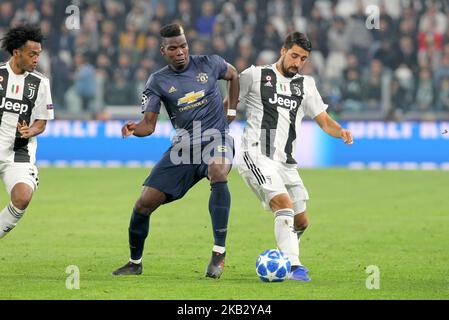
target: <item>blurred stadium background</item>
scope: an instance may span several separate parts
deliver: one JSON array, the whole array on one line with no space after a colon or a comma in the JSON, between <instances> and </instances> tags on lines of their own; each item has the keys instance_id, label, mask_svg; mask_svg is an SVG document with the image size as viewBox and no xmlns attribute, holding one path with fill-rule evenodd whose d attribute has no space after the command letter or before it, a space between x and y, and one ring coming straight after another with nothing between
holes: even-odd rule
<instances>
[{"instance_id":1,"label":"blurred stadium background","mask_svg":"<svg viewBox=\"0 0 449 320\"><path fill-rule=\"evenodd\" d=\"M276 61L284 36L294 30L305 32L312 41L314 51L304 73L314 77L331 114L353 130L356 141L355 148L342 150L339 142L324 136L312 122L305 122L299 141L299 165L307 167L340 166L362 168L448 169L447 134L443 134L449 124L449 90L449 2L421 0L261 0L257 1L217 0L200 1L176 0L84 0L80 1L24 0L15 1L3 0L0 5L0 37L9 27L25 22L39 24L47 38L39 65L40 71L50 76L57 121L50 123L46 133L41 137L38 152L39 165L110 166L123 165L140 166L154 163L169 143L171 125L162 119L152 140L152 148L146 155L135 155L136 142L121 143L119 129L124 120L140 118L140 97L148 75L166 64L159 53L159 27L177 20L185 26L191 54L219 54L241 71L253 64L264 64ZM237 140L245 118L245 110L238 110L239 123L232 125L232 131ZM61 143L70 143L70 150L58 147ZM68 20L79 17L79 27ZM1 62L9 58L3 51L0 56ZM375 11L366 11L369 5L374 5Z\"/></svg>"}]
</instances>

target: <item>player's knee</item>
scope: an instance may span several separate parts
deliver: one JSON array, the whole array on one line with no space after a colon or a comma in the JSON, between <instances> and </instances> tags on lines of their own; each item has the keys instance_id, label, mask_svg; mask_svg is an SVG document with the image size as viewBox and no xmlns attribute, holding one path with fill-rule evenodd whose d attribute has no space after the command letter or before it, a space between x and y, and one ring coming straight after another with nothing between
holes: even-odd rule
<instances>
[{"instance_id":1,"label":"player's knee","mask_svg":"<svg viewBox=\"0 0 449 320\"><path fill-rule=\"evenodd\" d=\"M135 204L134 209L137 213L144 215L149 215L153 212L162 204L166 201L166 197L165 193L153 188L149 187L145 187L141 195Z\"/></svg>"},{"instance_id":2,"label":"player's knee","mask_svg":"<svg viewBox=\"0 0 449 320\"><path fill-rule=\"evenodd\" d=\"M144 215L150 215L163 203L163 199L156 199L152 198L148 199L142 197L137 200L135 204L134 209L137 213Z\"/></svg>"},{"instance_id":3,"label":"player's knee","mask_svg":"<svg viewBox=\"0 0 449 320\"><path fill-rule=\"evenodd\" d=\"M227 177L229 169L225 166L213 166L213 167L209 169L209 171L208 176L211 183L227 181Z\"/></svg>"},{"instance_id":4,"label":"player's knee","mask_svg":"<svg viewBox=\"0 0 449 320\"><path fill-rule=\"evenodd\" d=\"M292 208L292 203L290 198L288 194L281 194L274 196L270 201L270 206L273 211L273 212L286 208Z\"/></svg>"},{"instance_id":5,"label":"player's knee","mask_svg":"<svg viewBox=\"0 0 449 320\"><path fill-rule=\"evenodd\" d=\"M19 184L14 187L11 192L11 201L13 205L17 208L21 210L25 210L28 206L31 201L32 197L33 191L30 187L24 184Z\"/></svg>"}]
</instances>

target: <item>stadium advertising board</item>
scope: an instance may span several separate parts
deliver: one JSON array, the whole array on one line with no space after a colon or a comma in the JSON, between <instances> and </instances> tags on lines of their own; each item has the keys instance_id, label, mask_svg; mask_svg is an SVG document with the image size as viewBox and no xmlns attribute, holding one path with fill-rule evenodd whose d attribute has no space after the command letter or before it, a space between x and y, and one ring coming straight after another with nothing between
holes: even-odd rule
<instances>
[{"instance_id":1,"label":"stadium advertising board","mask_svg":"<svg viewBox=\"0 0 449 320\"><path fill-rule=\"evenodd\" d=\"M340 167L384 169L449 169L449 134L445 133L449 126L449 122L349 122L341 124L352 131L355 143L351 146L345 145L340 141L326 135L314 122L307 121L302 123L296 154L300 167ZM121 136L121 128L125 121L109 121L105 122L89 121L58 121L47 123L47 130L38 138L38 166L78 166L82 167L147 166L153 165L167 149L174 134L174 130L169 122L159 122L152 137L142 139L133 137L124 140ZM240 146L240 138L245 123L232 123L231 134L235 139L237 154Z\"/></svg>"}]
</instances>

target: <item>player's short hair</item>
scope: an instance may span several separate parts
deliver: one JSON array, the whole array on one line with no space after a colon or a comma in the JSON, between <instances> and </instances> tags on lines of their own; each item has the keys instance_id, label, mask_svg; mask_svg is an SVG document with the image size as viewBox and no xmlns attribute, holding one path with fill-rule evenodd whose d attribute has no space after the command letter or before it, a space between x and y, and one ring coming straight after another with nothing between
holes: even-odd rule
<instances>
[{"instance_id":1,"label":"player's short hair","mask_svg":"<svg viewBox=\"0 0 449 320\"><path fill-rule=\"evenodd\" d=\"M284 42L283 47L287 49L287 50L293 47L295 44L307 51L309 52L312 50L312 46L310 41L305 34L304 34L300 32L293 32L289 34L288 34Z\"/></svg>"},{"instance_id":2,"label":"player's short hair","mask_svg":"<svg viewBox=\"0 0 449 320\"><path fill-rule=\"evenodd\" d=\"M27 41L31 41L41 43L44 38L41 31L40 27L34 25L30 25L26 24L28 25L23 25L10 29L2 39L1 38L2 44L2 48L4 49L12 55L14 50L20 48L25 45Z\"/></svg>"},{"instance_id":3,"label":"player's short hair","mask_svg":"<svg viewBox=\"0 0 449 320\"><path fill-rule=\"evenodd\" d=\"M179 36L184 34L184 30L182 26L180 24L176 23L172 23L164 26L160 29L160 36L163 38L167 38Z\"/></svg>"}]
</instances>

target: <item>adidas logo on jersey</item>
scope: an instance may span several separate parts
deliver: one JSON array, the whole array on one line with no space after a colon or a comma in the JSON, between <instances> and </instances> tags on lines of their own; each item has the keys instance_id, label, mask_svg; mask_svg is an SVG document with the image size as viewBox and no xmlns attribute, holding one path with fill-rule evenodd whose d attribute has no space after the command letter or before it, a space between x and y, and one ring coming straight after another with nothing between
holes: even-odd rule
<instances>
[{"instance_id":1,"label":"adidas logo on jersey","mask_svg":"<svg viewBox=\"0 0 449 320\"><path fill-rule=\"evenodd\" d=\"M287 97L278 96L277 93L275 93L273 98L270 98L269 101L270 103L275 104L279 106L293 110L297 108L297 101L294 100Z\"/></svg>"},{"instance_id":2,"label":"adidas logo on jersey","mask_svg":"<svg viewBox=\"0 0 449 320\"><path fill-rule=\"evenodd\" d=\"M14 102L8 99L5 98L7 97L3 97L0 106L0 110L3 109L7 111L11 111L15 113L22 114L27 113L29 108L30 107L26 104L21 104L18 102Z\"/></svg>"},{"instance_id":3,"label":"adidas logo on jersey","mask_svg":"<svg viewBox=\"0 0 449 320\"><path fill-rule=\"evenodd\" d=\"M169 90L168 92L171 93L173 93L177 91L177 90L173 85Z\"/></svg>"}]
</instances>

